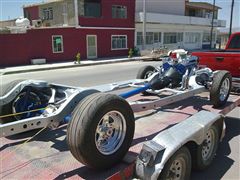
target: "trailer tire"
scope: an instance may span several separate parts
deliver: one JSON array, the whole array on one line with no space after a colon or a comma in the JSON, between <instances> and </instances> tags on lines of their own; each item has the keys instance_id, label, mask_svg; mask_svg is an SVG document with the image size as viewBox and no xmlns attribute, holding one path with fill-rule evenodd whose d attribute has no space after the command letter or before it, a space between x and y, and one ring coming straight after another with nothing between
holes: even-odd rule
<instances>
[{"instance_id":1,"label":"trailer tire","mask_svg":"<svg viewBox=\"0 0 240 180\"><path fill-rule=\"evenodd\" d=\"M226 102L229 96L231 90L232 78L231 74L227 71L219 71L215 74L214 75L211 89L210 90L210 100L214 107L219 107L223 106Z\"/></svg>"},{"instance_id":2,"label":"trailer tire","mask_svg":"<svg viewBox=\"0 0 240 180\"><path fill-rule=\"evenodd\" d=\"M68 126L67 133L67 141L70 151L75 158L82 163L91 168L98 169L105 169L111 167L115 164L122 160L129 148L131 144L133 138L135 126L135 122L133 112L130 106L127 101L117 95L101 93L97 93L88 96L81 101L76 108L73 113L73 117Z\"/></svg>"},{"instance_id":3,"label":"trailer tire","mask_svg":"<svg viewBox=\"0 0 240 180\"><path fill-rule=\"evenodd\" d=\"M148 65L146 66L145 66L139 69L139 70L136 77L138 79L146 79L152 75L154 73L155 69L153 66ZM152 93L149 93L145 91L141 93L144 95L148 95Z\"/></svg>"},{"instance_id":4,"label":"trailer tire","mask_svg":"<svg viewBox=\"0 0 240 180\"><path fill-rule=\"evenodd\" d=\"M21 82L25 80L23 79L19 80L16 80L6 84L7 85L2 86L0 92L0 96L4 96L6 94L14 87ZM3 115L11 114L12 113L11 102L5 105L1 106L0 107L0 114ZM3 123L9 122L13 120L13 118L7 117L5 118L0 118L0 124L5 124Z\"/></svg>"},{"instance_id":5,"label":"trailer tire","mask_svg":"<svg viewBox=\"0 0 240 180\"><path fill-rule=\"evenodd\" d=\"M194 166L195 169L198 170L202 170L206 169L210 165L214 158L217 150L218 149L219 139L219 131L216 125L212 125L208 130L207 132L203 143L197 147L197 153L196 160Z\"/></svg>"},{"instance_id":6,"label":"trailer tire","mask_svg":"<svg viewBox=\"0 0 240 180\"><path fill-rule=\"evenodd\" d=\"M158 180L173 179L178 178L176 179L186 180L190 179L191 171L191 155L189 149L185 146L183 146L168 160L158 178Z\"/></svg>"}]
</instances>

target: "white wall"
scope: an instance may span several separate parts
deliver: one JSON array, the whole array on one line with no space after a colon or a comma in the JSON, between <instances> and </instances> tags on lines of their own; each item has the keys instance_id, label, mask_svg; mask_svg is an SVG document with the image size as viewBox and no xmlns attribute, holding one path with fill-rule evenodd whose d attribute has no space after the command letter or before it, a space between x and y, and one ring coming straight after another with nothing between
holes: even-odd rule
<instances>
[{"instance_id":1,"label":"white wall","mask_svg":"<svg viewBox=\"0 0 240 180\"><path fill-rule=\"evenodd\" d=\"M178 15L173 15L158 13L146 13L146 20L148 23L152 23L171 24L179 24L192 25L207 26L211 26L212 22L212 20L208 18L203 18L186 16ZM224 20L214 20L214 26L217 27L225 27L226 25L226 21ZM141 11L140 13L136 13L135 17L135 21L138 22L142 22L143 20L143 15L144 15Z\"/></svg>"},{"instance_id":2,"label":"white wall","mask_svg":"<svg viewBox=\"0 0 240 180\"><path fill-rule=\"evenodd\" d=\"M168 14L181 15L185 15L185 0L146 0L146 11L148 12L157 13ZM136 0L136 12L142 12L143 10L143 0Z\"/></svg>"},{"instance_id":3,"label":"white wall","mask_svg":"<svg viewBox=\"0 0 240 180\"><path fill-rule=\"evenodd\" d=\"M163 42L159 43L163 45L164 34L166 32L183 32L183 42L181 43L179 43L167 45L164 44L166 46L170 48L168 49L175 49L179 47L180 45L180 48L191 50L192 49L201 49L203 42L202 44L203 33L205 32L209 32L210 34L211 27L203 26L184 25L168 24L148 24L150 23L146 24L147 28L147 32L161 32L162 34L162 41ZM200 42L196 43L187 43L185 42L186 38L186 36L185 38L187 32L189 32L200 33L201 35L200 40L201 38ZM135 47L136 45L140 50L142 47L141 45L137 46L137 36L136 37L137 32L142 32L142 23L136 23L135 26L136 30L135 31ZM146 49L152 50L150 49L155 48L156 48L154 44L152 45L146 45ZM214 28L214 32L218 31L216 30L218 29Z\"/></svg>"}]
</instances>

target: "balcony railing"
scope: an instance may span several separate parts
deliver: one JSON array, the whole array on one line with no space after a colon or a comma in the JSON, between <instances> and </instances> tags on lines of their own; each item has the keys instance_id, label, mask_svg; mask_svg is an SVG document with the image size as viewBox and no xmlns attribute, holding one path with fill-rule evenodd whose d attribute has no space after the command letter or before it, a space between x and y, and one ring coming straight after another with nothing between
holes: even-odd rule
<instances>
[{"instance_id":1,"label":"balcony railing","mask_svg":"<svg viewBox=\"0 0 240 180\"><path fill-rule=\"evenodd\" d=\"M188 16L172 15L167 14L151 13L147 13L146 16L146 22L151 23L156 23L169 24L173 24L190 25L209 26L211 26L212 21L213 20L208 18L192 17ZM226 21L224 20L214 20L214 24L213 22L214 27L226 27ZM143 14L141 11L140 13L136 13L136 22L143 22Z\"/></svg>"}]
</instances>

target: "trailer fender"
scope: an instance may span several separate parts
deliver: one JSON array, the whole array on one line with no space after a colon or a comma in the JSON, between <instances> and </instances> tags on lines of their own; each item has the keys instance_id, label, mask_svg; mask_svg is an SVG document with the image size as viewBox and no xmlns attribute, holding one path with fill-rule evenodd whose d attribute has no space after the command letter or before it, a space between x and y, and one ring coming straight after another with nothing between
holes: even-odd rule
<instances>
[{"instance_id":1,"label":"trailer fender","mask_svg":"<svg viewBox=\"0 0 240 180\"><path fill-rule=\"evenodd\" d=\"M201 111L190 117L184 121L172 127L161 132L151 140L144 143L141 151L137 159L136 164L136 169L135 167L136 174L139 178L148 179L158 179L159 175L161 172L164 166L171 156L183 146L190 142L192 142L197 145L199 145L203 143L206 133L211 126L216 123L220 129L220 138L224 133L225 128L223 119L225 118L222 115L206 111Z\"/></svg>"}]
</instances>

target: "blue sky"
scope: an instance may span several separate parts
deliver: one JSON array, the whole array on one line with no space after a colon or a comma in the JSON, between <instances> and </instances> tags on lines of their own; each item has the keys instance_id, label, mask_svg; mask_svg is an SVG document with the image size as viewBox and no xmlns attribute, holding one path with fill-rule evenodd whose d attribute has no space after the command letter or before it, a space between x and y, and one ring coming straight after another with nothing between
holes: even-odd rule
<instances>
[{"instance_id":1,"label":"blue sky","mask_svg":"<svg viewBox=\"0 0 240 180\"><path fill-rule=\"evenodd\" d=\"M23 16L22 7L24 5L30 4L38 2L42 2L44 0L0 0L0 20L6 20L14 18L21 16ZM216 5L217 5L223 8L219 12L219 19L227 20L227 26L229 26L230 12L231 4L231 0L216 0ZM236 27L240 27L240 0L235 0L234 19L233 26ZM208 2L212 3L214 1L212 0L191 0L194 1Z\"/></svg>"}]
</instances>

